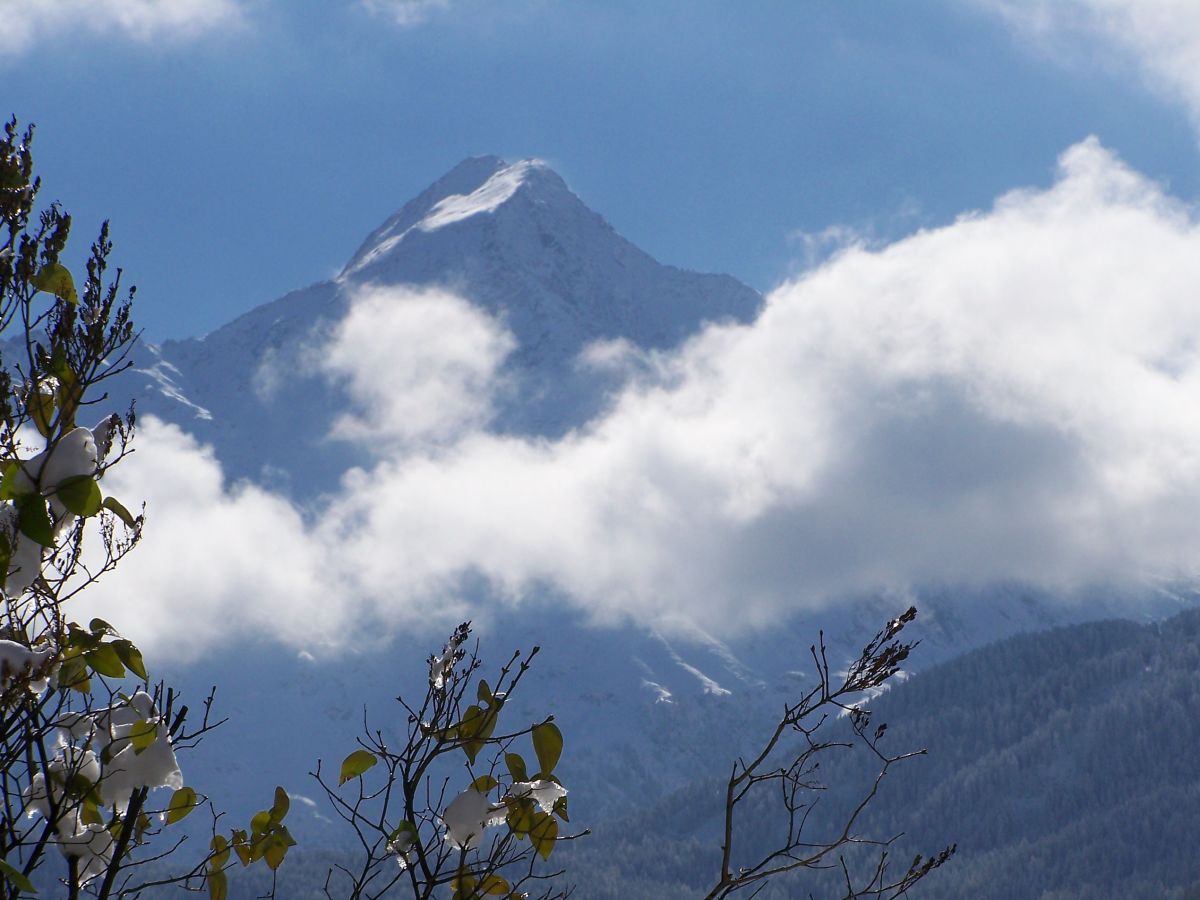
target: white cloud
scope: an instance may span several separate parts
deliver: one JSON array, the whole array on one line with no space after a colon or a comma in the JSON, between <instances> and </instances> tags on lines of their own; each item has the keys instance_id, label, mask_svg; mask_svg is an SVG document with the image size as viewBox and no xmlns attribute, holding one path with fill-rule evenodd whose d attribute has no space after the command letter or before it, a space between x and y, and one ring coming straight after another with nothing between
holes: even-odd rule
<instances>
[{"instance_id":1,"label":"white cloud","mask_svg":"<svg viewBox=\"0 0 1200 900\"><path fill-rule=\"evenodd\" d=\"M64 33L81 31L99 35L118 34L143 43L194 38L200 35L242 24L244 14L238 0L0 0L0 57L18 54L43 41L56 46Z\"/></svg>"},{"instance_id":2,"label":"white cloud","mask_svg":"<svg viewBox=\"0 0 1200 900\"><path fill-rule=\"evenodd\" d=\"M345 599L336 609L323 603L324 597L342 589L336 574L329 566L336 555L321 548L296 509L283 498L249 484L225 485L218 461L179 429L148 416L139 425L135 452L105 475L104 489L132 507L139 498L148 498L144 541L88 593L91 601L133 638L151 648L167 644L179 658L191 658L233 634L245 639L264 634L299 646L317 645L350 614Z\"/></svg>"},{"instance_id":3,"label":"white cloud","mask_svg":"<svg viewBox=\"0 0 1200 900\"><path fill-rule=\"evenodd\" d=\"M251 486L221 489L216 464L174 429L148 424L138 441L152 466L134 474L118 496L148 496L153 503L142 576L132 561L126 595L167 597L169 614L222 631L240 623L302 644L306 618L328 633L445 624L463 614L464 585L486 582L503 602L548 585L597 617L627 617L650 623L689 619L709 629L737 628L862 591L1010 579L1061 588L1191 574L1200 538L1200 338L1200 230L1188 210L1090 140L1065 152L1053 188L1011 192L989 210L876 250L851 248L771 294L757 322L710 327L675 353L649 355L607 413L554 442L500 434L485 425L490 378L508 346L495 322L446 294L366 294L360 301L374 328L351 317L335 339L330 363L377 419L359 413L360 436L387 449L371 467L348 472L340 491L306 523L283 499ZM378 374L407 351L421 364L399 369L395 386L419 400L392 397ZM440 322L454 325L424 329L426 346L401 349L405 333ZM450 428L427 416L432 405L444 404ZM447 383L422 385L421 372Z\"/></svg>"},{"instance_id":4,"label":"white cloud","mask_svg":"<svg viewBox=\"0 0 1200 900\"><path fill-rule=\"evenodd\" d=\"M1190 0L975 0L980 4L999 13L1018 29L1042 42L1053 52L1076 56L1079 51L1064 44L1081 36L1101 38L1107 46L1117 48L1132 58L1157 86L1186 103L1196 121L1200 123L1200 6Z\"/></svg>"},{"instance_id":5,"label":"white cloud","mask_svg":"<svg viewBox=\"0 0 1200 900\"><path fill-rule=\"evenodd\" d=\"M361 289L348 315L337 325L328 346L319 352L322 370L336 381L342 381L355 407L334 421L334 437L369 442L378 453L389 447L432 441L441 442L486 425L491 415L491 401L501 363L516 346L510 334L475 310L468 302L444 291L383 288Z\"/></svg>"},{"instance_id":6,"label":"white cloud","mask_svg":"<svg viewBox=\"0 0 1200 900\"><path fill-rule=\"evenodd\" d=\"M402 28L416 26L428 20L431 15L449 8L451 0L361 0L362 6L370 13L388 18Z\"/></svg>"}]
</instances>

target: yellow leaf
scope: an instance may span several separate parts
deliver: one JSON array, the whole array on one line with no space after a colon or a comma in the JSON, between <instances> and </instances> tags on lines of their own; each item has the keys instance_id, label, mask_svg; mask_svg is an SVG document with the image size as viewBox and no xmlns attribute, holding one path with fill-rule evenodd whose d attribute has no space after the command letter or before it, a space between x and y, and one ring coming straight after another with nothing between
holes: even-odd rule
<instances>
[{"instance_id":1,"label":"yellow leaf","mask_svg":"<svg viewBox=\"0 0 1200 900\"><path fill-rule=\"evenodd\" d=\"M478 891L484 894L501 896L511 892L511 888L508 882L502 877L496 874L490 874L483 879L479 886Z\"/></svg>"},{"instance_id":2,"label":"yellow leaf","mask_svg":"<svg viewBox=\"0 0 1200 900\"><path fill-rule=\"evenodd\" d=\"M549 858L556 842L558 831L557 821L547 813L540 812L534 815L535 821L529 833L530 841L544 861Z\"/></svg>"},{"instance_id":3,"label":"yellow leaf","mask_svg":"<svg viewBox=\"0 0 1200 900\"><path fill-rule=\"evenodd\" d=\"M342 764L339 779L339 786L356 777L360 776L369 769L378 763L378 759L374 754L364 749L360 749L353 752L345 758Z\"/></svg>"},{"instance_id":4,"label":"yellow leaf","mask_svg":"<svg viewBox=\"0 0 1200 900\"><path fill-rule=\"evenodd\" d=\"M58 263L51 263L37 272L31 283L38 290L53 294L74 305L78 305L78 297L71 274L65 267Z\"/></svg>"},{"instance_id":5,"label":"yellow leaf","mask_svg":"<svg viewBox=\"0 0 1200 900\"><path fill-rule=\"evenodd\" d=\"M206 880L208 887L210 896L210 900L226 900L228 893L227 879L223 869L210 870L206 875Z\"/></svg>"},{"instance_id":6,"label":"yellow leaf","mask_svg":"<svg viewBox=\"0 0 1200 900\"><path fill-rule=\"evenodd\" d=\"M194 789L185 786L175 791L169 802L165 820L167 825L171 825L185 818L197 805L197 796ZM226 857L229 851L225 850Z\"/></svg>"}]
</instances>

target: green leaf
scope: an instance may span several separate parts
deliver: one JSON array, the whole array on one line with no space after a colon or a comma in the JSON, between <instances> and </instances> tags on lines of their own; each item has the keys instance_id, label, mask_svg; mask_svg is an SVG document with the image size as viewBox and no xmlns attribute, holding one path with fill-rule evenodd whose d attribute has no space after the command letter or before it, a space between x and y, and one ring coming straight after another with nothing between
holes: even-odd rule
<instances>
[{"instance_id":1,"label":"green leaf","mask_svg":"<svg viewBox=\"0 0 1200 900\"><path fill-rule=\"evenodd\" d=\"M51 263L38 271L34 276L31 283L37 290L53 294L74 305L78 305L78 297L71 274L68 269L59 263Z\"/></svg>"},{"instance_id":2,"label":"green leaf","mask_svg":"<svg viewBox=\"0 0 1200 900\"><path fill-rule=\"evenodd\" d=\"M221 869L228 861L230 854L229 842L222 835L214 834L210 845L213 852L208 864L214 869Z\"/></svg>"},{"instance_id":3,"label":"green leaf","mask_svg":"<svg viewBox=\"0 0 1200 900\"><path fill-rule=\"evenodd\" d=\"M18 526L20 532L43 547L53 548L55 544L53 527L47 509L45 499L37 494L31 494L19 499L17 503L18 509Z\"/></svg>"},{"instance_id":4,"label":"green leaf","mask_svg":"<svg viewBox=\"0 0 1200 900\"><path fill-rule=\"evenodd\" d=\"M16 498L17 494L17 479L18 475L22 470L22 465L20 461L12 460L3 465L3 476L0 480L0 500L12 500Z\"/></svg>"},{"instance_id":5,"label":"green leaf","mask_svg":"<svg viewBox=\"0 0 1200 900\"><path fill-rule=\"evenodd\" d=\"M260 835L266 832L271 824L271 817L270 812L266 810L262 810L255 814L251 820L251 832L255 835Z\"/></svg>"},{"instance_id":6,"label":"green leaf","mask_svg":"<svg viewBox=\"0 0 1200 900\"><path fill-rule=\"evenodd\" d=\"M95 648L84 653L84 657L91 669L98 674L115 678L125 677L125 668L118 654L112 644L99 644Z\"/></svg>"},{"instance_id":7,"label":"green leaf","mask_svg":"<svg viewBox=\"0 0 1200 900\"><path fill-rule=\"evenodd\" d=\"M39 390L32 390L27 398L27 407L30 417L33 421L38 432L45 438L49 438L53 431L52 426L56 405L56 397L52 394L43 393Z\"/></svg>"},{"instance_id":8,"label":"green leaf","mask_svg":"<svg viewBox=\"0 0 1200 900\"><path fill-rule=\"evenodd\" d=\"M560 731L553 723L547 722L533 728L532 739L539 762L542 777L550 775L559 759L563 746L563 740Z\"/></svg>"},{"instance_id":9,"label":"green leaf","mask_svg":"<svg viewBox=\"0 0 1200 900\"><path fill-rule=\"evenodd\" d=\"M93 798L89 796L84 798L80 812L80 821L86 825L102 825L104 821L99 806Z\"/></svg>"},{"instance_id":10,"label":"green leaf","mask_svg":"<svg viewBox=\"0 0 1200 900\"><path fill-rule=\"evenodd\" d=\"M151 824L149 817L143 812L138 815L135 827L135 839L138 844L143 844L145 832L150 828Z\"/></svg>"},{"instance_id":11,"label":"green leaf","mask_svg":"<svg viewBox=\"0 0 1200 900\"><path fill-rule=\"evenodd\" d=\"M494 873L484 877L478 886L477 891L482 894L487 895L503 896L511 892L511 888L508 882L502 877Z\"/></svg>"},{"instance_id":12,"label":"green leaf","mask_svg":"<svg viewBox=\"0 0 1200 900\"><path fill-rule=\"evenodd\" d=\"M148 681L148 675L144 665L143 657L138 649L131 641L124 639L112 641L111 645L124 665L144 681Z\"/></svg>"},{"instance_id":13,"label":"green leaf","mask_svg":"<svg viewBox=\"0 0 1200 900\"><path fill-rule=\"evenodd\" d=\"M93 618L89 624L88 630L94 635L117 634L116 629L105 620L98 618Z\"/></svg>"},{"instance_id":14,"label":"green leaf","mask_svg":"<svg viewBox=\"0 0 1200 900\"><path fill-rule=\"evenodd\" d=\"M378 760L374 754L364 749L353 751L342 763L339 779L339 786L356 777L360 776L376 764Z\"/></svg>"},{"instance_id":15,"label":"green leaf","mask_svg":"<svg viewBox=\"0 0 1200 900\"><path fill-rule=\"evenodd\" d=\"M0 189L14 190L23 188L26 183L20 163L16 157L0 157ZM0 865L0 871L4 866Z\"/></svg>"},{"instance_id":16,"label":"green leaf","mask_svg":"<svg viewBox=\"0 0 1200 900\"><path fill-rule=\"evenodd\" d=\"M481 707L472 704L466 710L461 721L458 726L459 735L461 739L468 740L478 737L484 726L485 714Z\"/></svg>"},{"instance_id":17,"label":"green leaf","mask_svg":"<svg viewBox=\"0 0 1200 900\"><path fill-rule=\"evenodd\" d=\"M247 842L247 836L245 831L239 829L231 832L231 835L233 848L237 855L243 866L247 866L251 861L251 849Z\"/></svg>"},{"instance_id":18,"label":"green leaf","mask_svg":"<svg viewBox=\"0 0 1200 900\"><path fill-rule=\"evenodd\" d=\"M286 827L282 827L273 834L263 852L263 856L269 868L273 871L281 865L290 847L295 846L296 842L292 837Z\"/></svg>"},{"instance_id":19,"label":"green leaf","mask_svg":"<svg viewBox=\"0 0 1200 900\"><path fill-rule=\"evenodd\" d=\"M8 881L20 891L26 892L32 894L37 894L37 891L25 874L4 860L0 860L0 873Z\"/></svg>"},{"instance_id":20,"label":"green leaf","mask_svg":"<svg viewBox=\"0 0 1200 900\"><path fill-rule=\"evenodd\" d=\"M506 816L506 821L513 833L520 837L527 835L535 824L534 811L534 805L532 800L523 799L515 802L510 802L510 809Z\"/></svg>"},{"instance_id":21,"label":"green leaf","mask_svg":"<svg viewBox=\"0 0 1200 900\"><path fill-rule=\"evenodd\" d=\"M227 900L228 892L227 878L224 869L218 868L209 871L206 875L206 882L209 890L210 900Z\"/></svg>"},{"instance_id":22,"label":"green leaf","mask_svg":"<svg viewBox=\"0 0 1200 900\"><path fill-rule=\"evenodd\" d=\"M559 797L553 804L552 812L565 822L569 822L568 809L568 797L564 795Z\"/></svg>"},{"instance_id":23,"label":"green leaf","mask_svg":"<svg viewBox=\"0 0 1200 900\"><path fill-rule=\"evenodd\" d=\"M155 743L158 737L158 723L151 720L138 720L130 728L129 739L136 755L143 752Z\"/></svg>"},{"instance_id":24,"label":"green leaf","mask_svg":"<svg viewBox=\"0 0 1200 900\"><path fill-rule=\"evenodd\" d=\"M498 782L492 775L482 775L473 781L471 787L478 792L482 794L486 794L498 786Z\"/></svg>"},{"instance_id":25,"label":"green leaf","mask_svg":"<svg viewBox=\"0 0 1200 900\"><path fill-rule=\"evenodd\" d=\"M185 786L174 791L168 805L165 819L166 825L171 825L185 818L198 804L196 792L190 787Z\"/></svg>"},{"instance_id":26,"label":"green leaf","mask_svg":"<svg viewBox=\"0 0 1200 900\"><path fill-rule=\"evenodd\" d=\"M527 773L526 763L520 755L515 753L506 753L505 758L508 770L513 781L516 782L528 782L529 780Z\"/></svg>"},{"instance_id":27,"label":"green leaf","mask_svg":"<svg viewBox=\"0 0 1200 900\"><path fill-rule=\"evenodd\" d=\"M549 858L556 842L558 831L557 821L550 815L543 812L535 813L533 826L528 833L532 844L544 861Z\"/></svg>"},{"instance_id":28,"label":"green leaf","mask_svg":"<svg viewBox=\"0 0 1200 900\"><path fill-rule=\"evenodd\" d=\"M84 518L96 515L103 506L103 498L98 485L94 478L85 475L69 479L60 484L56 489L56 493L60 501L67 510Z\"/></svg>"},{"instance_id":29,"label":"green leaf","mask_svg":"<svg viewBox=\"0 0 1200 900\"><path fill-rule=\"evenodd\" d=\"M290 808L290 799L287 793L280 785L275 788L274 803L269 812L271 821L277 823L281 822Z\"/></svg>"},{"instance_id":30,"label":"green leaf","mask_svg":"<svg viewBox=\"0 0 1200 900\"><path fill-rule=\"evenodd\" d=\"M132 528L136 527L136 520L129 510L114 497L109 496L103 500L102 507L114 513L127 527Z\"/></svg>"},{"instance_id":31,"label":"green leaf","mask_svg":"<svg viewBox=\"0 0 1200 900\"><path fill-rule=\"evenodd\" d=\"M481 703L490 704L493 696L487 681L481 678L477 688L477 698Z\"/></svg>"},{"instance_id":32,"label":"green leaf","mask_svg":"<svg viewBox=\"0 0 1200 900\"><path fill-rule=\"evenodd\" d=\"M459 738L463 741L462 747L470 762L474 763L477 756L494 730L497 719L497 713L493 710L485 711L476 705L471 705L466 711L458 727Z\"/></svg>"},{"instance_id":33,"label":"green leaf","mask_svg":"<svg viewBox=\"0 0 1200 900\"><path fill-rule=\"evenodd\" d=\"M67 779L65 785L68 795L73 798L80 799L88 797L92 792L94 786L93 782L88 780L82 773L76 772Z\"/></svg>"},{"instance_id":34,"label":"green leaf","mask_svg":"<svg viewBox=\"0 0 1200 900\"><path fill-rule=\"evenodd\" d=\"M79 651L93 649L101 643L103 635L83 630L76 622L69 622L68 627L68 639L67 648Z\"/></svg>"},{"instance_id":35,"label":"green leaf","mask_svg":"<svg viewBox=\"0 0 1200 900\"><path fill-rule=\"evenodd\" d=\"M91 694L90 679L85 659L82 655L71 655L64 658L58 674L58 680L60 687L71 689L83 694Z\"/></svg>"},{"instance_id":36,"label":"green leaf","mask_svg":"<svg viewBox=\"0 0 1200 900\"><path fill-rule=\"evenodd\" d=\"M263 857L269 867L272 871L276 870L283 861L287 851L287 846L276 842L273 842L265 848Z\"/></svg>"},{"instance_id":37,"label":"green leaf","mask_svg":"<svg viewBox=\"0 0 1200 900\"><path fill-rule=\"evenodd\" d=\"M55 373L59 380L57 399L59 410L59 426L61 431L65 432L75 427L75 415L82 399L83 388L79 383L77 378L64 358L57 361L54 367Z\"/></svg>"},{"instance_id":38,"label":"green leaf","mask_svg":"<svg viewBox=\"0 0 1200 900\"><path fill-rule=\"evenodd\" d=\"M460 865L459 869L455 876L451 879L451 885L454 891L452 900L467 900L476 896L475 892L476 882L473 874Z\"/></svg>"}]
</instances>

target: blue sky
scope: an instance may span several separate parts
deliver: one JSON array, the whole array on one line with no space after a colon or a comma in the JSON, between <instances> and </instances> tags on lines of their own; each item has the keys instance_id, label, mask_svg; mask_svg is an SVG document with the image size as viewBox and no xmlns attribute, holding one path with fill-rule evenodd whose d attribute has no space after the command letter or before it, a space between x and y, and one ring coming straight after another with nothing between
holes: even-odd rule
<instances>
[{"instance_id":1,"label":"blue sky","mask_svg":"<svg viewBox=\"0 0 1200 900\"><path fill-rule=\"evenodd\" d=\"M1019 185L1050 185L1058 153L1090 134L1184 200L1198 193L1195 135L1177 94L1164 90L1134 52L1120 52L1094 32L1048 43L996 12L1037 3L980 2L585 2L456 0L421 4L260 0L150 0L123 25L95 18L107 4L0 1L0 61L5 86L3 112L39 124L36 155L48 198L59 198L76 215L80 248L102 218L112 219L119 261L139 286L138 320L153 338L198 335L263 302L334 273L378 222L465 156L484 153L547 159L583 199L630 239L666 263L727 272L765 291L807 264L803 235L842 225L882 241L948 221ZM1107 5L1071 0L1071 8Z\"/></svg>"}]
</instances>

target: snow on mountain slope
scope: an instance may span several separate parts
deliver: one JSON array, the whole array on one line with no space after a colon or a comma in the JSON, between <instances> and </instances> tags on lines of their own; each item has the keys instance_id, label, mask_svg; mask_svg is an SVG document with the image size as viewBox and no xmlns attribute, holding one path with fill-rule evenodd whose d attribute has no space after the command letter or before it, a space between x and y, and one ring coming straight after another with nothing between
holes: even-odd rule
<instances>
[{"instance_id":1,"label":"snow on mountain slope","mask_svg":"<svg viewBox=\"0 0 1200 900\"><path fill-rule=\"evenodd\" d=\"M495 316L516 336L517 348L507 363L515 388L501 398L496 427L511 432L556 435L590 418L616 380L577 361L580 352L593 341L623 339L643 349L671 347L696 330L703 320L750 320L762 303L759 294L728 276L696 274L660 264L619 236L601 217L588 209L546 165L529 159L510 166L494 156L467 159L372 232L335 281L319 283L259 307L204 337L144 349L138 361L142 374L134 388L141 410L180 424L214 447L232 477L280 479L299 495L309 497L334 486L344 469L361 461L352 447L326 440L335 416L346 408L346 397L318 371L320 348L347 312L349 301L362 286L446 287ZM168 385L159 376L169 365L172 376Z\"/></svg>"},{"instance_id":2,"label":"snow on mountain slope","mask_svg":"<svg viewBox=\"0 0 1200 900\"><path fill-rule=\"evenodd\" d=\"M645 348L668 347L694 331L700 321L727 318L748 319L758 310L758 295L726 276L698 275L660 264L615 233L609 224L579 201L557 174L540 162L528 160L509 166L494 157L468 160L403 209L363 243L338 280L342 284L372 282L394 284L462 283L465 294L490 312L502 315L520 343L522 358L533 364L566 364L586 344L597 339L624 337ZM467 186L487 175L469 194Z\"/></svg>"},{"instance_id":3,"label":"snow on mountain slope","mask_svg":"<svg viewBox=\"0 0 1200 900\"><path fill-rule=\"evenodd\" d=\"M347 276L357 273L389 254L413 229L430 232L473 216L492 213L521 187L530 169L541 164L530 159L508 167L499 158L482 157L464 164L473 172L475 161L483 172L494 165L496 169L482 184L466 193L450 193L436 201L419 221L406 227L403 214L390 220L385 226L371 236L344 271Z\"/></svg>"}]
</instances>

